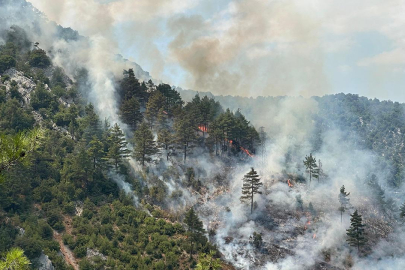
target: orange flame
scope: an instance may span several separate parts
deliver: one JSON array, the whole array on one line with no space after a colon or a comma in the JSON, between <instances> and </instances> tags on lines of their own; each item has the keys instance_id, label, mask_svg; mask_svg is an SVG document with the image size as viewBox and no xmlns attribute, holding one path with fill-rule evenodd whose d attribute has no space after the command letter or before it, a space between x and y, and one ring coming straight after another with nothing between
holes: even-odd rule
<instances>
[{"instance_id":1,"label":"orange flame","mask_svg":"<svg viewBox=\"0 0 405 270\"><path fill-rule=\"evenodd\" d=\"M204 125L199 125L198 127L200 131L204 132L208 132L207 129Z\"/></svg>"},{"instance_id":2,"label":"orange flame","mask_svg":"<svg viewBox=\"0 0 405 270\"><path fill-rule=\"evenodd\" d=\"M289 180L288 178L287 183L289 187L293 187L293 185L290 181L290 178Z\"/></svg>"},{"instance_id":3,"label":"orange flame","mask_svg":"<svg viewBox=\"0 0 405 270\"><path fill-rule=\"evenodd\" d=\"M253 158L255 156L249 152L250 151L241 146L240 149L243 151L249 156Z\"/></svg>"},{"instance_id":4,"label":"orange flame","mask_svg":"<svg viewBox=\"0 0 405 270\"><path fill-rule=\"evenodd\" d=\"M313 239L315 239L317 237L315 233L313 235Z\"/></svg>"}]
</instances>

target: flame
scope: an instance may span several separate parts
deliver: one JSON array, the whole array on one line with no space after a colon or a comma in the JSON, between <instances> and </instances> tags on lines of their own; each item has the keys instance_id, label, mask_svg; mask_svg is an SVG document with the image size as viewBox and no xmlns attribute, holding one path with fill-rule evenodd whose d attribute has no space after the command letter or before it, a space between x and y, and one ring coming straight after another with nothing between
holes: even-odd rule
<instances>
[{"instance_id":1,"label":"flame","mask_svg":"<svg viewBox=\"0 0 405 270\"><path fill-rule=\"evenodd\" d=\"M200 131L204 132L208 132L208 129L203 125L199 125L198 127Z\"/></svg>"},{"instance_id":2,"label":"flame","mask_svg":"<svg viewBox=\"0 0 405 270\"><path fill-rule=\"evenodd\" d=\"M317 237L315 233L314 233L312 238L315 239Z\"/></svg>"},{"instance_id":3,"label":"flame","mask_svg":"<svg viewBox=\"0 0 405 270\"><path fill-rule=\"evenodd\" d=\"M290 181L290 178L289 180L288 178L287 183L289 187L293 187L293 185Z\"/></svg>"},{"instance_id":4,"label":"flame","mask_svg":"<svg viewBox=\"0 0 405 270\"><path fill-rule=\"evenodd\" d=\"M255 156L248 151L248 150L241 146L240 149L243 151L249 156L253 158Z\"/></svg>"}]
</instances>

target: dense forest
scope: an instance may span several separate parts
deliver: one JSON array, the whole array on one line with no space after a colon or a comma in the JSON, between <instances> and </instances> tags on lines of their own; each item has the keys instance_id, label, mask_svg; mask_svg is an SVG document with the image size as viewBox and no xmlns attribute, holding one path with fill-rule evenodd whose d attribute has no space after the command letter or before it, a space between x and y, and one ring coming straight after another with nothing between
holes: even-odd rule
<instances>
[{"instance_id":1,"label":"dense forest","mask_svg":"<svg viewBox=\"0 0 405 270\"><path fill-rule=\"evenodd\" d=\"M67 77L61 68L52 65L52 61L45 51L28 39L24 30L16 26L4 33L6 43L0 47L1 86L0 123L2 135L2 149L7 148L7 143L22 134L38 129L41 135L31 139L37 144L27 155L12 161L2 172L4 176L0 191L1 221L0 234L2 238L0 252L4 252L15 246L21 247L34 267L38 266L37 259L43 253L48 255L56 269L69 269L78 265L82 269L187 269L194 265L218 256L216 248L207 241L202 224L192 209L183 216L174 216L164 211L168 190L164 180L159 179L153 171L149 172L148 167L167 159L175 159L184 175L170 175L179 171L167 172L167 177L177 177L185 186L198 190L205 184L194 178L194 169L187 166L187 159L196 147L222 159L233 157L242 160L249 158L241 148L254 153L258 140L258 134L241 113L223 109L221 105L213 99L196 97L185 105L178 92L166 84L154 85L152 81L142 83L136 78L132 69L125 70L118 89L120 114L125 130L117 123L110 123L108 119L100 120L91 103L86 103L79 91L86 83L86 71L82 70L73 81ZM136 199L122 191L114 181L114 177L120 177L132 185ZM63 245L68 247L74 256L69 266L58 253ZM144 169L144 175L132 171L127 159L132 156ZM182 196L180 190L171 194L173 200ZM93 251L92 264L85 256ZM26 151L26 145L20 145L21 151ZM7 164L7 157L3 157L3 164ZM214 135L208 137L207 132Z\"/></svg>"},{"instance_id":2,"label":"dense forest","mask_svg":"<svg viewBox=\"0 0 405 270\"><path fill-rule=\"evenodd\" d=\"M318 97L257 97L215 96L209 93L181 89L152 78L140 66L117 55L108 58L109 49L100 53L102 59L88 60L83 53L101 50L77 32L49 21L26 1L0 0L0 4L10 7L17 15L0 11L0 17L5 23L0 30L0 269L207 269L327 269L402 269L405 237L404 162L405 104L340 93ZM22 13L27 19L29 27L13 25L10 18L20 18ZM77 55L86 60L76 63Z\"/></svg>"}]
</instances>

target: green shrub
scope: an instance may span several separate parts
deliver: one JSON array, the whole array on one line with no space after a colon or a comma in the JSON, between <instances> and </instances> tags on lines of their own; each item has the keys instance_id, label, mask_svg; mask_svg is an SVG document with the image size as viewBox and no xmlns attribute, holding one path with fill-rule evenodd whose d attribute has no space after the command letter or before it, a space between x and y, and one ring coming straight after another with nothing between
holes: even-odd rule
<instances>
[{"instance_id":1,"label":"green shrub","mask_svg":"<svg viewBox=\"0 0 405 270\"><path fill-rule=\"evenodd\" d=\"M36 50L32 50L29 55L29 64L32 66L30 67L47 68L51 63L50 58L47 56L45 51L41 49L34 49Z\"/></svg>"},{"instance_id":2,"label":"green shrub","mask_svg":"<svg viewBox=\"0 0 405 270\"><path fill-rule=\"evenodd\" d=\"M2 73L8 69L16 66L16 61L13 56L7 55L0 55L0 73Z\"/></svg>"}]
</instances>

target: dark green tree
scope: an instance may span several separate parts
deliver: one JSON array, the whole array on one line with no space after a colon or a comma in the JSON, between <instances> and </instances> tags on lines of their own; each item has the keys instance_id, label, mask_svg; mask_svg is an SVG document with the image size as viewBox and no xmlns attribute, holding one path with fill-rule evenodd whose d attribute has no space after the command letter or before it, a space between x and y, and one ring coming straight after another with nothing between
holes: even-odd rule
<instances>
[{"instance_id":1,"label":"dark green tree","mask_svg":"<svg viewBox=\"0 0 405 270\"><path fill-rule=\"evenodd\" d=\"M108 154L107 152L107 157L106 157L115 168L116 169L118 169L118 166L122 163L123 159L128 157L130 156L130 152L128 148L127 149L127 144L128 144L122 131L117 123L110 129L110 134L108 139L109 143Z\"/></svg>"},{"instance_id":2,"label":"dark green tree","mask_svg":"<svg viewBox=\"0 0 405 270\"><path fill-rule=\"evenodd\" d=\"M88 153L89 157L91 157L93 166L93 170L99 169L103 168L105 153L103 144L95 135L92 140L91 140L89 144Z\"/></svg>"},{"instance_id":3,"label":"dark green tree","mask_svg":"<svg viewBox=\"0 0 405 270\"><path fill-rule=\"evenodd\" d=\"M41 49L35 49L31 51L29 57L29 64L33 67L43 68L47 68L51 63L51 61L49 57L47 56L45 51Z\"/></svg>"},{"instance_id":4,"label":"dark green tree","mask_svg":"<svg viewBox=\"0 0 405 270\"><path fill-rule=\"evenodd\" d=\"M193 249L195 241L199 241L198 240L201 236L202 238L205 231L204 227L203 229L203 224L196 213L192 207L185 215L184 223L187 225L187 231L190 243L191 248L190 253L190 259L193 253Z\"/></svg>"},{"instance_id":5,"label":"dark green tree","mask_svg":"<svg viewBox=\"0 0 405 270\"><path fill-rule=\"evenodd\" d=\"M146 108L146 111L145 116L151 127L153 127L157 120L159 115L159 113L164 107L165 103L165 99L161 92L157 91L155 91L151 96L148 101Z\"/></svg>"},{"instance_id":6,"label":"dark green tree","mask_svg":"<svg viewBox=\"0 0 405 270\"><path fill-rule=\"evenodd\" d=\"M351 216L351 225L346 234L348 235L347 241L351 247L352 246L357 247L357 250L360 251L360 247L364 246L367 242L367 240L364 234L364 229L365 225L363 224L362 223L362 216L358 213L357 209Z\"/></svg>"},{"instance_id":7,"label":"dark green tree","mask_svg":"<svg viewBox=\"0 0 405 270\"><path fill-rule=\"evenodd\" d=\"M169 151L173 142L173 137L169 130L167 129L161 129L158 134L157 142L159 147L165 150L166 151L166 155L167 161L171 152Z\"/></svg>"},{"instance_id":8,"label":"dark green tree","mask_svg":"<svg viewBox=\"0 0 405 270\"><path fill-rule=\"evenodd\" d=\"M131 97L130 99L127 99L122 102L120 109L120 114L123 122L127 124L132 130L136 129L138 123L142 121L143 117L140 111L140 105L138 101L135 97Z\"/></svg>"},{"instance_id":9,"label":"dark green tree","mask_svg":"<svg viewBox=\"0 0 405 270\"><path fill-rule=\"evenodd\" d=\"M183 150L184 163L185 162L186 162L188 152L189 153L190 148L194 147L194 144L197 138L196 131L197 133L197 128L196 123L193 119L192 116L183 112L182 116L178 117L175 122L174 126L175 132L175 139L179 148Z\"/></svg>"},{"instance_id":10,"label":"dark green tree","mask_svg":"<svg viewBox=\"0 0 405 270\"><path fill-rule=\"evenodd\" d=\"M151 160L151 156L157 153L158 152L152 131L149 129L148 125L144 122L139 125L139 126L137 130L135 131L134 136L134 145L135 145L133 154L134 158L140 162L142 166L145 166L145 162L150 162Z\"/></svg>"},{"instance_id":11,"label":"dark green tree","mask_svg":"<svg viewBox=\"0 0 405 270\"><path fill-rule=\"evenodd\" d=\"M242 191L242 195L239 199L243 202L250 202L251 210L251 214L253 211L254 199L254 195L257 194L262 194L262 192L258 190L260 189L260 188L263 184L260 180L259 176L252 166L251 171L250 171L244 176L243 181Z\"/></svg>"}]
</instances>

